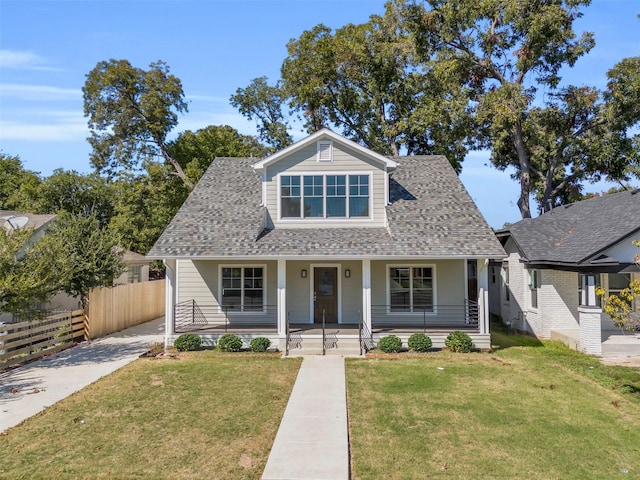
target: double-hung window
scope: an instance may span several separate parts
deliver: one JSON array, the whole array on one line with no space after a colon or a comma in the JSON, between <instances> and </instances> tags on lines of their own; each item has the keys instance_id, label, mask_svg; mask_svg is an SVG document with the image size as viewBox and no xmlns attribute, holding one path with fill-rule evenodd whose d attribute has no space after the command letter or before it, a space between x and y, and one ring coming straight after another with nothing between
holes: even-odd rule
<instances>
[{"instance_id":1,"label":"double-hung window","mask_svg":"<svg viewBox=\"0 0 640 480\"><path fill-rule=\"evenodd\" d=\"M434 283L433 268L424 266L399 266L397 267L390 267L388 271L389 279L389 308L391 312L434 312Z\"/></svg>"},{"instance_id":2,"label":"double-hung window","mask_svg":"<svg viewBox=\"0 0 640 480\"><path fill-rule=\"evenodd\" d=\"M530 282L530 304L531 308L536 309L538 308L538 291L540 283L540 279L539 276L540 274L538 270L529 270Z\"/></svg>"},{"instance_id":3,"label":"double-hung window","mask_svg":"<svg viewBox=\"0 0 640 480\"><path fill-rule=\"evenodd\" d=\"M600 297L596 293L596 289L601 286L600 279L600 274L587 273L589 274L579 274L579 306L601 306Z\"/></svg>"},{"instance_id":4,"label":"double-hung window","mask_svg":"<svg viewBox=\"0 0 640 480\"><path fill-rule=\"evenodd\" d=\"M261 266L223 266L221 269L221 306L227 311L238 311L242 312L255 311L264 311L264 275L265 269Z\"/></svg>"},{"instance_id":5,"label":"double-hung window","mask_svg":"<svg viewBox=\"0 0 640 480\"><path fill-rule=\"evenodd\" d=\"M370 176L366 174L340 174L336 175L280 175L280 218L368 218L370 214Z\"/></svg>"}]
</instances>

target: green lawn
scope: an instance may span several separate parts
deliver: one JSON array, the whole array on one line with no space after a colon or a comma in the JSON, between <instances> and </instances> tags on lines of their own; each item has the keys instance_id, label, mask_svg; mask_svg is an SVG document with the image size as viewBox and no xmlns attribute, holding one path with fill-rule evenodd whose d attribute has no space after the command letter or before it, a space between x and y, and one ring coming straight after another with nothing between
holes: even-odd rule
<instances>
[{"instance_id":1,"label":"green lawn","mask_svg":"<svg viewBox=\"0 0 640 480\"><path fill-rule=\"evenodd\" d=\"M436 478L459 479L587 479L640 478L640 371L624 367L606 367L599 364L598 360L572 351L554 342L541 343L528 337L509 337L497 332L493 340L501 345L492 353L453 354L442 352L425 356L399 355L392 359L382 357L348 360L347 368L352 469L354 479L413 479Z\"/></svg>"},{"instance_id":2,"label":"green lawn","mask_svg":"<svg viewBox=\"0 0 640 480\"><path fill-rule=\"evenodd\" d=\"M207 351L181 355L179 360L140 360L103 379L0 436L0 478L8 479L258 479L262 473L300 364L300 359L284 359L270 354L220 355Z\"/></svg>"}]
</instances>

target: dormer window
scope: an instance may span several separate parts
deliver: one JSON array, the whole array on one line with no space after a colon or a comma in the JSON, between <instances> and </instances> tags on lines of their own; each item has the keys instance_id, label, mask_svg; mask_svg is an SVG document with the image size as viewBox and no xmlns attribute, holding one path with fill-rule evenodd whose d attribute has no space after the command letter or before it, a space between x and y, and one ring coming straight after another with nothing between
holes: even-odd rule
<instances>
[{"instance_id":1,"label":"dormer window","mask_svg":"<svg viewBox=\"0 0 640 480\"><path fill-rule=\"evenodd\" d=\"M280 175L280 218L286 219L309 218L325 219L334 218L370 218L370 174L326 174L324 175Z\"/></svg>"},{"instance_id":2,"label":"dormer window","mask_svg":"<svg viewBox=\"0 0 640 480\"><path fill-rule=\"evenodd\" d=\"M317 161L323 163L328 163L333 162L333 143L330 141L318 141L317 144Z\"/></svg>"}]
</instances>

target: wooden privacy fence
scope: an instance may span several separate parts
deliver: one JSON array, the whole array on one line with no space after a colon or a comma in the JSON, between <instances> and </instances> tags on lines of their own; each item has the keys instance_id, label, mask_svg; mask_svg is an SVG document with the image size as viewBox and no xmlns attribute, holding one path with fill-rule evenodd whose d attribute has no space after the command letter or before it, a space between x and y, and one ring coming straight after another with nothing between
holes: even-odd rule
<instances>
[{"instance_id":1,"label":"wooden privacy fence","mask_svg":"<svg viewBox=\"0 0 640 480\"><path fill-rule=\"evenodd\" d=\"M40 320L26 321L17 323L0 325L0 370L18 364L27 362L62 350L72 345L77 339L82 340L85 336L85 321L84 310L77 310L53 315Z\"/></svg>"},{"instance_id":2,"label":"wooden privacy fence","mask_svg":"<svg viewBox=\"0 0 640 480\"><path fill-rule=\"evenodd\" d=\"M165 280L152 281L128 284L114 287L106 287L93 289L88 295L87 334L89 339L95 339L154 319L163 316L165 312Z\"/></svg>"}]
</instances>

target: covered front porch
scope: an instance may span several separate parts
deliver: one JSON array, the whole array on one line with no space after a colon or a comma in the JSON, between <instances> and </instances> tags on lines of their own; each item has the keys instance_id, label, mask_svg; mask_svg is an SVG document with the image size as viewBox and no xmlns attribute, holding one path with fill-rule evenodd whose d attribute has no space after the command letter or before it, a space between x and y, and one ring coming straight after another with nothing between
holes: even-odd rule
<instances>
[{"instance_id":1,"label":"covered front porch","mask_svg":"<svg viewBox=\"0 0 640 480\"><path fill-rule=\"evenodd\" d=\"M323 351L356 342L360 348L371 348L383 336L394 334L406 341L412 333L423 332L431 336L435 348L442 347L447 334L457 329L469 333L477 348L490 348L487 304L487 267L484 259L335 260L279 260L247 261L226 260L189 260L167 261L167 292L166 343L170 344L181 333L195 333L203 336L205 344L213 345L222 334L231 333L240 336L247 345L255 336L265 336L285 352L302 345L321 342Z\"/></svg>"}]
</instances>

